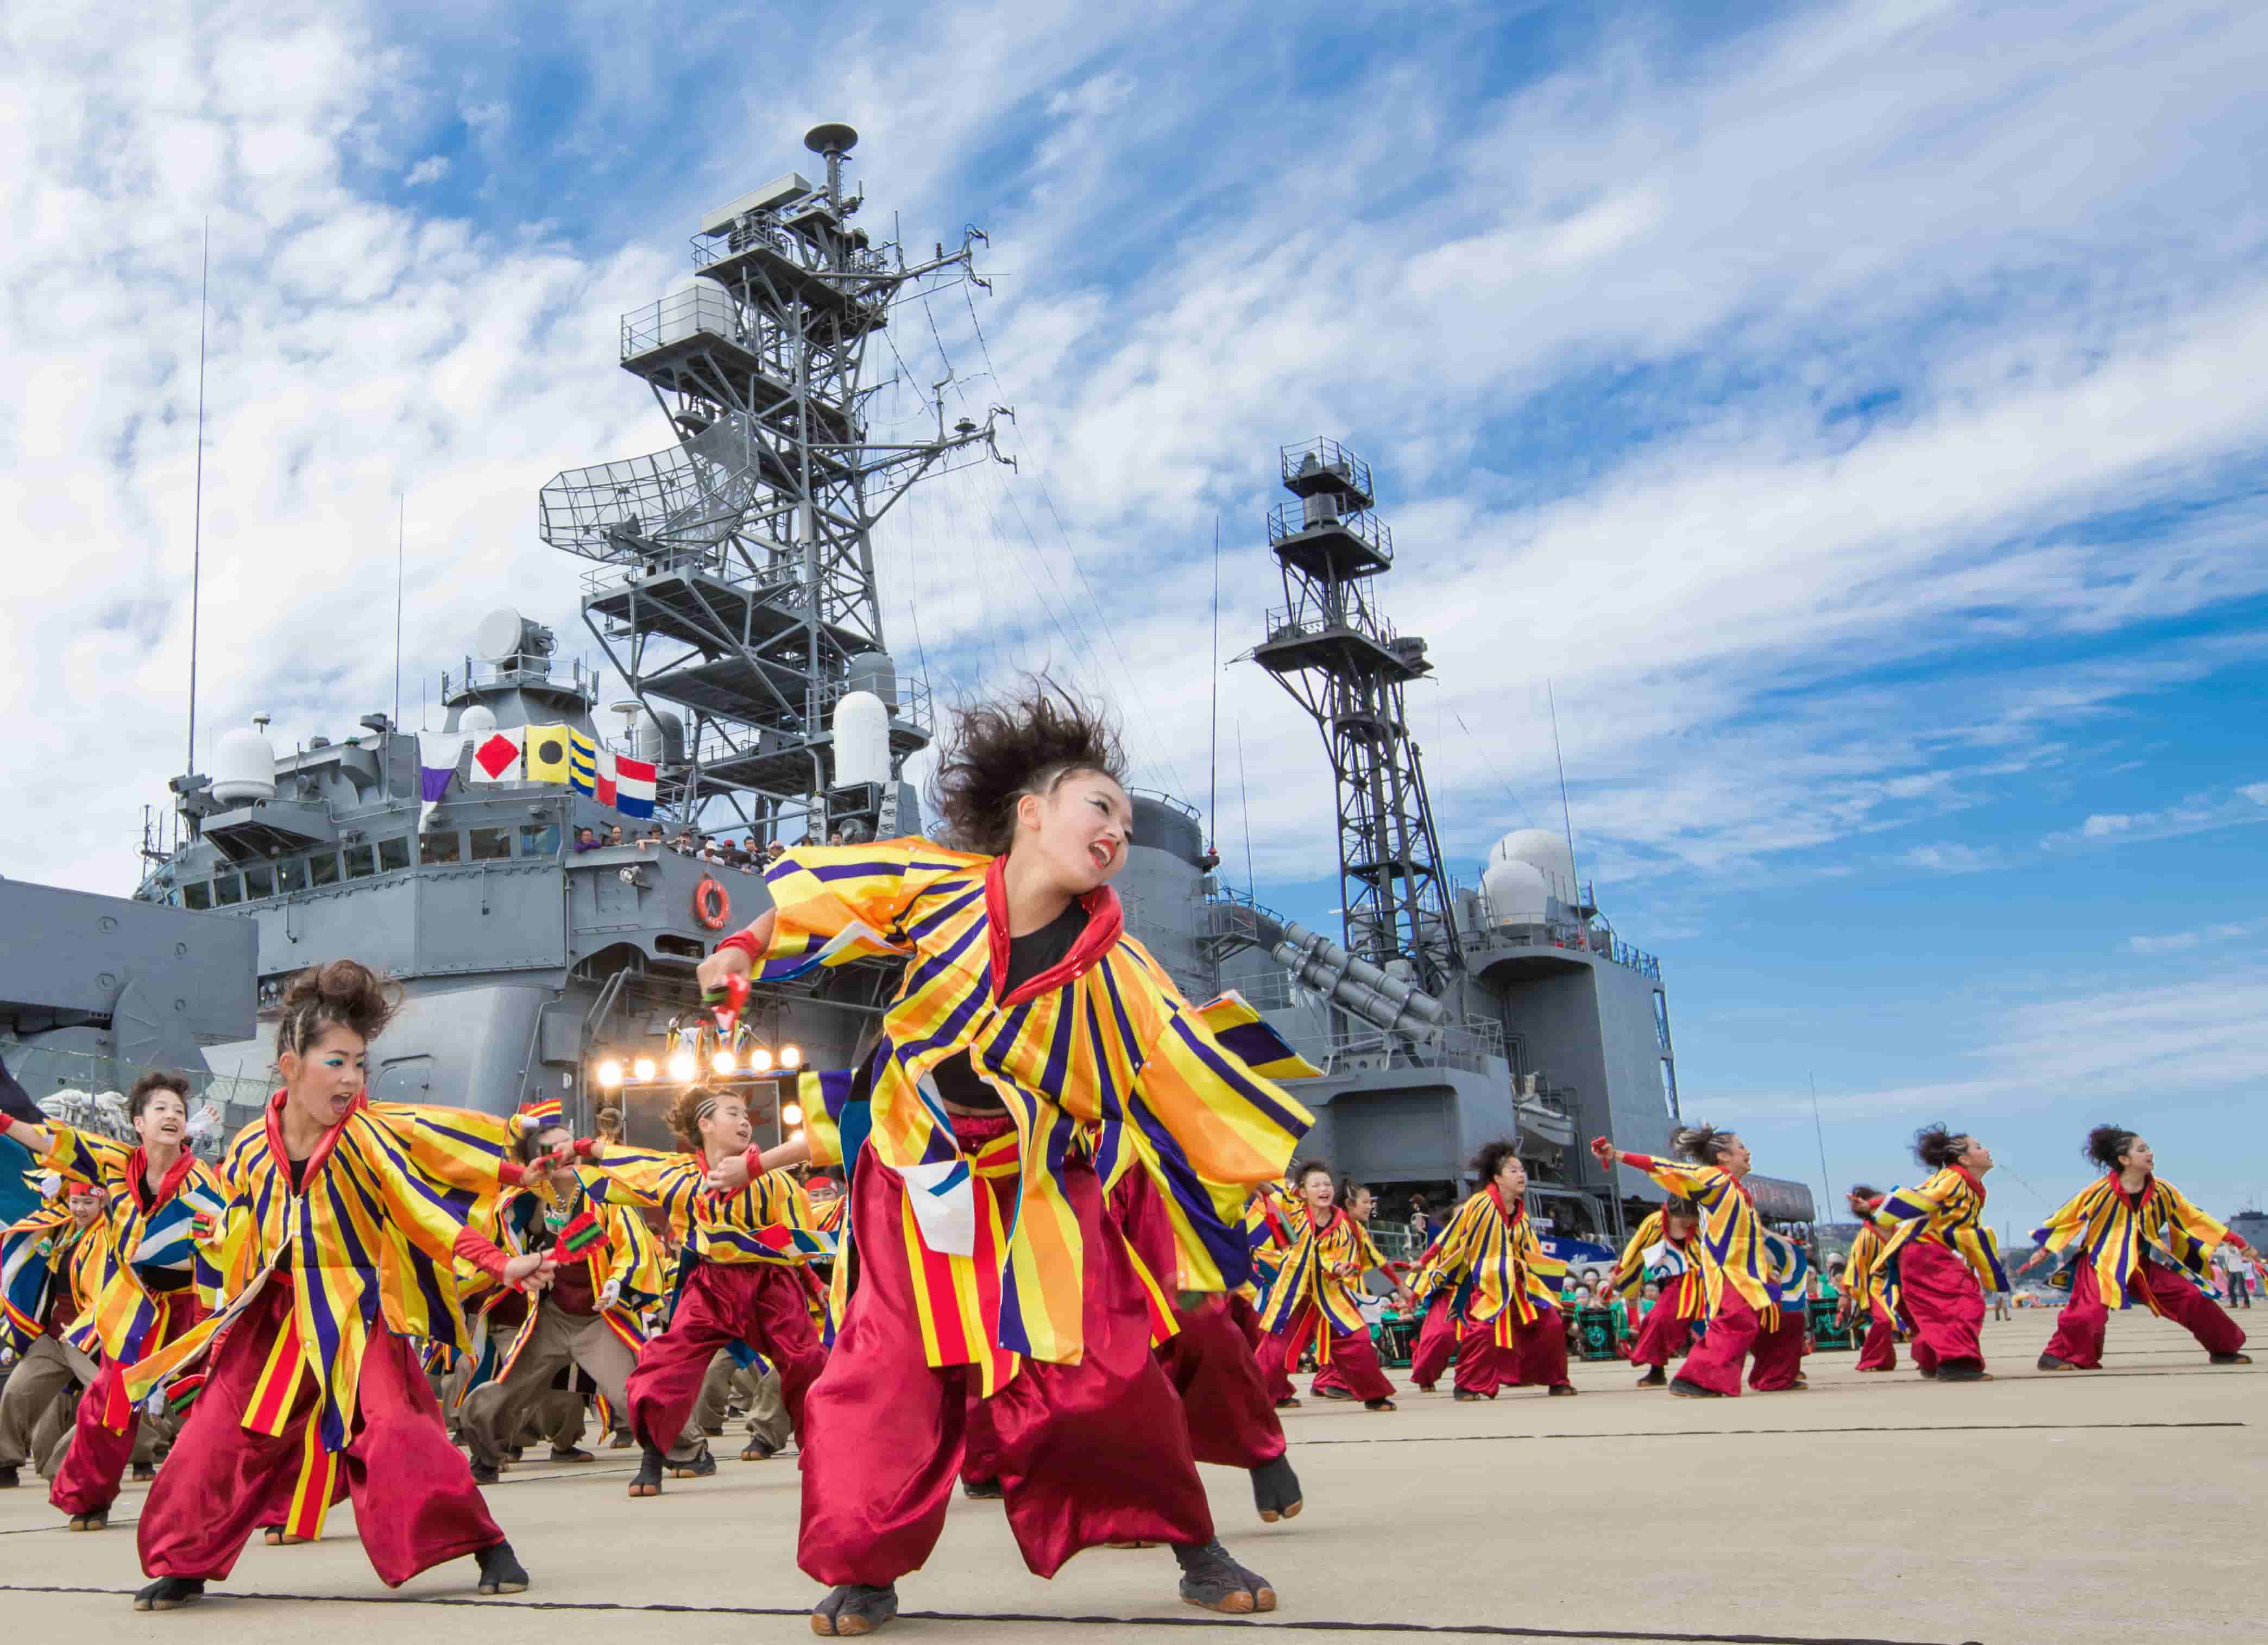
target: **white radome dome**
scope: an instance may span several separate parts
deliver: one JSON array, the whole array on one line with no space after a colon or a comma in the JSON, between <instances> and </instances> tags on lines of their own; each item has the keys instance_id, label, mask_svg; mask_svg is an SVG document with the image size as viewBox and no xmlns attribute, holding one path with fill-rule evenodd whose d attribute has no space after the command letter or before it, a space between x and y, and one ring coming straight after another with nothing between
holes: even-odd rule
<instances>
[{"instance_id":1,"label":"white radome dome","mask_svg":"<svg viewBox=\"0 0 2268 1645\"><path fill-rule=\"evenodd\" d=\"M459 721L458 730L465 734L484 736L497 729L497 723L494 712L483 704L475 704L463 710Z\"/></svg>"},{"instance_id":2,"label":"white radome dome","mask_svg":"<svg viewBox=\"0 0 2268 1645\"><path fill-rule=\"evenodd\" d=\"M1491 869L1504 863L1522 863L1540 872L1550 895L1572 904L1576 899L1576 880L1572 855L1565 837L1542 829L1526 829L1507 833L1491 848L1487 862Z\"/></svg>"},{"instance_id":3,"label":"white radome dome","mask_svg":"<svg viewBox=\"0 0 2268 1645\"><path fill-rule=\"evenodd\" d=\"M231 806L264 803L274 799L276 791L274 746L261 729L250 726L236 727L224 734L214 747L211 793L215 800Z\"/></svg>"},{"instance_id":4,"label":"white radome dome","mask_svg":"<svg viewBox=\"0 0 2268 1645\"><path fill-rule=\"evenodd\" d=\"M1545 923L1548 890L1545 874L1532 864L1518 859L1493 860L1483 874L1482 887L1491 920L1498 926L1536 926Z\"/></svg>"}]
</instances>

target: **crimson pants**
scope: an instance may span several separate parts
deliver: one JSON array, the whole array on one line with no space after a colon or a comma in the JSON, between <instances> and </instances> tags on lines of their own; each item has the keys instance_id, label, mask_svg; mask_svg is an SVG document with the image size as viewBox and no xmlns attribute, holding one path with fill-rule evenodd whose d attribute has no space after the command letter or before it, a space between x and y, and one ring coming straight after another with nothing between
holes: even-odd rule
<instances>
[{"instance_id":1,"label":"crimson pants","mask_svg":"<svg viewBox=\"0 0 2268 1645\"><path fill-rule=\"evenodd\" d=\"M1856 1367L1861 1371L1896 1370L1897 1363L1895 1319L1887 1306L1878 1300L1869 1303L1869 1320Z\"/></svg>"},{"instance_id":2,"label":"crimson pants","mask_svg":"<svg viewBox=\"0 0 2268 1645\"><path fill-rule=\"evenodd\" d=\"M1794 1388L1801 1376L1807 1331L1802 1303L1799 1301L1778 1309L1778 1323L1775 1327L1759 1329L1753 1346L1749 1387L1756 1391L1781 1391Z\"/></svg>"},{"instance_id":3,"label":"crimson pants","mask_svg":"<svg viewBox=\"0 0 2268 1645\"><path fill-rule=\"evenodd\" d=\"M1457 1343L1456 1391L1492 1397L1504 1386L1561 1386L1568 1383L1565 1319L1557 1309L1540 1309L1532 1321L1513 1326L1514 1342L1507 1348L1496 1343L1498 1322L1468 1323Z\"/></svg>"},{"instance_id":4,"label":"crimson pants","mask_svg":"<svg viewBox=\"0 0 2268 1645\"><path fill-rule=\"evenodd\" d=\"M59 1510L74 1516L101 1512L115 1500L135 1446L140 1419L138 1410L127 1404L122 1384L128 1366L106 1357L95 1378L78 1399L73 1436L51 1486L50 1502ZM155 1352L197 1323L204 1313L193 1291L166 1293L154 1299L159 1310L143 1343L143 1352ZM123 1415L123 1428L114 1429L106 1422Z\"/></svg>"},{"instance_id":5,"label":"crimson pants","mask_svg":"<svg viewBox=\"0 0 2268 1645\"><path fill-rule=\"evenodd\" d=\"M151 1577L225 1579L260 1517L299 1472L316 1405L313 1373L304 1377L291 1418L280 1436L254 1434L241 1426L261 1375L291 1310L292 1290L271 1278L264 1293L223 1333L211 1354L207 1380L143 1509L136 1535L144 1569ZM450 1442L439 1410L409 1340L379 1328L369 1339L360 1368L357 1407L342 1468L364 1552L382 1582L395 1588L425 1569L504 1541L471 1477L467 1458Z\"/></svg>"},{"instance_id":6,"label":"crimson pants","mask_svg":"<svg viewBox=\"0 0 2268 1645\"><path fill-rule=\"evenodd\" d=\"M2204 1348L2213 1354L2232 1354L2241 1349L2247 1337L2222 1309L2174 1271L2146 1258L2126 1282L2126 1296L2139 1302L2146 1287L2163 1315L2188 1329ZM2075 1270L2070 1296L2044 1353L2084 1368L2099 1368L2109 1312L2094 1266L2085 1263Z\"/></svg>"},{"instance_id":7,"label":"crimson pants","mask_svg":"<svg viewBox=\"0 0 2268 1645\"><path fill-rule=\"evenodd\" d=\"M1105 1218L1098 1183L1082 1161L1065 1168L1066 1196L1083 1243L1083 1359L1073 1366L1025 1360L1014 1377L983 1404L996 1475L1004 1490L1007 1522L1029 1569L1049 1577L1080 1549L1125 1540L1202 1545L1214 1536L1180 1399L1151 1347L1149 1311L1124 1243ZM866 1232L856 1245L856 1283L825 1368L808 1394L803 1457L799 1568L821 1583L884 1585L922 1566L937 1543L961 1462L976 1376L973 1366L928 1366L907 1246L904 1181L869 1149L854 1169L852 1226Z\"/></svg>"},{"instance_id":8,"label":"crimson pants","mask_svg":"<svg viewBox=\"0 0 2268 1645\"><path fill-rule=\"evenodd\" d=\"M1674 1380L1689 1383L1726 1397L1735 1397L1740 1393L1742 1370L1762 1331L1762 1320L1751 1304L1728 1281L1721 1290L1718 1311L1707 1321L1705 1334L1677 1369Z\"/></svg>"},{"instance_id":9,"label":"crimson pants","mask_svg":"<svg viewBox=\"0 0 2268 1645\"><path fill-rule=\"evenodd\" d=\"M1630 1355L1632 1364L1658 1368L1666 1367L1671 1359L1688 1351L1699 1321L1679 1316L1676 1304L1665 1299L1658 1302L1641 1324Z\"/></svg>"},{"instance_id":10,"label":"crimson pants","mask_svg":"<svg viewBox=\"0 0 2268 1645\"><path fill-rule=\"evenodd\" d=\"M1429 1302L1412 1354L1410 1373L1412 1383L1422 1390L1431 1390L1457 1353L1458 1325L1452 1313L1449 1291L1437 1291Z\"/></svg>"},{"instance_id":11,"label":"crimson pants","mask_svg":"<svg viewBox=\"0 0 2268 1645\"><path fill-rule=\"evenodd\" d=\"M625 1385L633 1431L641 1446L666 1452L678 1444L717 1351L737 1339L763 1355L778 1372L789 1418L799 1441L804 1432L806 1394L825 1363L799 1274L789 1265L767 1262L722 1264L703 1261L693 1266L666 1331L645 1343Z\"/></svg>"},{"instance_id":12,"label":"crimson pants","mask_svg":"<svg viewBox=\"0 0 2268 1645\"><path fill-rule=\"evenodd\" d=\"M1982 1368L1984 1362L1978 1334L1984 1315L1984 1299L1977 1280L1967 1264L1950 1248L1933 1240L1913 1239L1896 1255L1903 1306L1915 1331L1911 1351L1918 1368L1933 1372L1941 1364Z\"/></svg>"},{"instance_id":13,"label":"crimson pants","mask_svg":"<svg viewBox=\"0 0 2268 1645\"><path fill-rule=\"evenodd\" d=\"M1350 1394L1366 1402L1390 1398L1396 1390L1383 1372L1366 1330L1332 1335L1329 1350L1331 1360L1339 1365L1344 1386ZM1258 1368L1271 1403L1294 1398L1295 1391L1286 1369L1296 1343L1304 1344L1310 1327L1319 1331L1329 1326L1310 1303L1279 1331L1271 1331L1263 1338L1256 1357Z\"/></svg>"}]
</instances>

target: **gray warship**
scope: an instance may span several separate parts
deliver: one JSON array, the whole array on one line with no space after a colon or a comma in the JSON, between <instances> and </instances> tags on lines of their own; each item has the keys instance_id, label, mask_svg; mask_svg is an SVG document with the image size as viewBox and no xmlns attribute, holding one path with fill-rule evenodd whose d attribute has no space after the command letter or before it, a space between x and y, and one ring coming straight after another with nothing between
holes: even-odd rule
<instances>
[{"instance_id":1,"label":"gray warship","mask_svg":"<svg viewBox=\"0 0 2268 1645\"><path fill-rule=\"evenodd\" d=\"M210 770L171 779L175 823L129 900L0 882L18 959L0 981L0 1051L33 1095L125 1084L146 1065L191 1068L234 1129L266 1093L281 985L309 963L351 955L400 979L405 1008L374 1051L373 1096L506 1110L552 1097L585 1127L600 1106L621 1106L634 1139L659 1140L660 1109L696 1071L673 1060L672 1027L698 1011L695 968L718 939L768 906L762 874L637 839L655 824L766 842L917 833L923 815L905 763L932 741L928 690L886 647L872 535L909 489L975 462L1010 462L996 441L1005 406L948 420L939 384L918 440L873 439L867 350L902 305L952 282L978 285L979 229L923 258L865 231L843 171L858 134L830 123L806 136L824 177L790 172L702 219L685 278L621 321L618 365L649 384L671 437L659 451L556 476L538 498L541 538L580 564L582 621L627 689L602 706L597 674L562 659L556 634L509 609L479 624L475 651L443 678L444 743L457 762L436 805L424 803L418 734L373 712L350 733L279 753L258 720L217 740ZM1381 1228L1395 1248L1410 1194L1453 1200L1466 1157L1489 1137L1520 1137L1537 1212L1587 1257L1660 1194L1646 1178L1598 1167L1582 1146L1592 1134L1657 1149L1680 1118L1670 1021L1659 963L1611 930L1562 837L1533 829L1506 834L1470 884L1444 865L1403 689L1431 670L1423 640L1395 631L1377 595L1394 556L1365 462L1333 439L1278 453L1285 501L1265 524L1285 594L1249 654L1311 713L1335 771L1344 918L1335 936L1310 930L1226 882L1199 811L1177 795L1140 791L1121 890L1130 926L1194 999L1235 989L1324 1073L1300 1093L1318 1117L1309 1147L1388 1195ZM755 995L753 1038L730 1070L764 1136L794 1127L794 1070L846 1061L895 978L865 964ZM564 739L656 768L652 817L632 816L598 784L476 779L482 740L517 731L528 747ZM1776 1218L1809 1222L1808 1191L1752 1177ZM622 825L626 842L578 849L579 831Z\"/></svg>"}]
</instances>

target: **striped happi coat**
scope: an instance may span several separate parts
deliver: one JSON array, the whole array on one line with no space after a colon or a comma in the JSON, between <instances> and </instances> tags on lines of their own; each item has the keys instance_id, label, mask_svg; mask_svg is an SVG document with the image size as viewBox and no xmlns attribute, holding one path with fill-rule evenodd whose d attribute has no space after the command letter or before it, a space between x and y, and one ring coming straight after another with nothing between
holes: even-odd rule
<instances>
[{"instance_id":1,"label":"striped happi coat","mask_svg":"<svg viewBox=\"0 0 2268 1645\"><path fill-rule=\"evenodd\" d=\"M1867 1318L1877 1301L1889 1305L1882 1278L1876 1271L1885 1243L1883 1234L1870 1223L1860 1225L1845 1257L1842 1290L1849 1299L1853 1318Z\"/></svg>"},{"instance_id":2,"label":"striped happi coat","mask_svg":"<svg viewBox=\"0 0 2268 1645\"><path fill-rule=\"evenodd\" d=\"M641 1317L666 1296L670 1286L661 1246L633 1207L598 1200L577 1188L562 1238L573 1240L587 1217L599 1237L571 1254L560 1244L547 1247L560 1263L585 1262L594 1296L614 1281L619 1293L615 1305L598 1309L600 1318L635 1353L647 1339ZM495 1209L495 1243L511 1256L522 1256L536 1247L547 1214L555 1203L549 1182L532 1183L504 1191ZM525 1320L498 1361L493 1377L502 1380L534 1333L542 1299L531 1296ZM521 1294L482 1276L494 1294L484 1300L481 1310L485 1316L504 1295Z\"/></svg>"},{"instance_id":3,"label":"striped happi coat","mask_svg":"<svg viewBox=\"0 0 2268 1645\"><path fill-rule=\"evenodd\" d=\"M1304 1200L1285 1195L1273 1206L1292 1240L1260 1309L1260 1324L1269 1332L1292 1336L1286 1360L1294 1360L1313 1331L1317 1335L1319 1360L1329 1362L1332 1336L1367 1332L1368 1325L1359 1311L1356 1295L1363 1274L1386 1265L1366 1226L1336 1205L1329 1221L1318 1227Z\"/></svg>"},{"instance_id":4,"label":"striped happi coat","mask_svg":"<svg viewBox=\"0 0 2268 1645\"><path fill-rule=\"evenodd\" d=\"M1717 1167L1640 1155L1624 1155L1625 1162L1644 1160L1638 1167L1670 1194L1693 1201L1699 1213L1698 1237L1685 1248L1688 1255L1699 1255L1705 1317L1713 1318L1721 1309L1724 1288L1729 1284L1763 1317L1767 1329L1776 1326L1779 1292L1775 1281L1775 1263L1765 1249L1764 1226L1747 1189L1738 1179Z\"/></svg>"},{"instance_id":5,"label":"striped happi coat","mask_svg":"<svg viewBox=\"0 0 2268 1645\"><path fill-rule=\"evenodd\" d=\"M491 1216L513 1128L504 1118L451 1109L370 1103L361 1098L322 1138L304 1167L304 1190L295 1194L279 1119L285 1094L278 1090L261 1119L245 1128L227 1149L220 1173L228 1203L221 1264L227 1305L179 1341L140 1362L127 1380L136 1399L198 1358L269 1282L290 1284L294 1302L284 1334L241 1419L246 1428L274 1436L287 1428L303 1377L313 1376L319 1400L308 1446L335 1458L351 1440L364 1352L373 1334L386 1331L460 1353L471 1347L455 1267L454 1241L468 1224L480 1228ZM271 1278L280 1262L289 1277Z\"/></svg>"},{"instance_id":6,"label":"striped happi coat","mask_svg":"<svg viewBox=\"0 0 2268 1645\"><path fill-rule=\"evenodd\" d=\"M805 1191L785 1169L756 1175L743 1189L725 1195L711 1191L706 1184L710 1164L701 1154L651 1151L608 1144L602 1155L582 1163L584 1185L596 1198L613 1205L660 1209L679 1244L681 1275L696 1260L725 1265L760 1263L798 1265L833 1252L834 1239L816 1227Z\"/></svg>"},{"instance_id":7,"label":"striped happi coat","mask_svg":"<svg viewBox=\"0 0 2268 1645\"><path fill-rule=\"evenodd\" d=\"M1982 1218L1986 1193L1980 1180L1958 1165L1945 1167L1918 1186L1893 1189L1873 1215L1874 1225L1884 1235L1882 1251L1873 1263L1884 1299L1894 1310L1902 1308L1898 1267L1899 1253L1917 1240L1942 1244L1963 1259L1985 1290L1994 1292L2010 1289L1995 1234Z\"/></svg>"},{"instance_id":8,"label":"striped happi coat","mask_svg":"<svg viewBox=\"0 0 2268 1645\"><path fill-rule=\"evenodd\" d=\"M1493 1324L1498 1345L1513 1346L1518 1327L1533 1323L1542 1310L1557 1307L1567 1265L1544 1251L1523 1203L1506 1207L1492 1183L1464 1201L1445 1228L1434 1265L1457 1283L1452 1307L1460 1319L1472 1328Z\"/></svg>"},{"instance_id":9,"label":"striped happi coat","mask_svg":"<svg viewBox=\"0 0 2268 1645\"><path fill-rule=\"evenodd\" d=\"M1615 1292L1631 1300L1638 1297L1650 1277L1663 1287L1660 1303L1674 1307L1675 1317L1690 1319L1703 1317L1706 1301L1702 1259L1694 1248L1698 1235L1690 1235L1682 1242L1670 1241L1666 1232L1666 1213L1657 1210L1642 1221L1624 1248L1609 1281Z\"/></svg>"},{"instance_id":10,"label":"striped happi coat","mask_svg":"<svg viewBox=\"0 0 2268 1645\"><path fill-rule=\"evenodd\" d=\"M59 1199L0 1231L0 1346L21 1355L44 1333L57 1286L65 1287L65 1324L92 1315L109 1261L108 1224L99 1219L82 1229L74 1223L67 1207Z\"/></svg>"},{"instance_id":11,"label":"striped happi coat","mask_svg":"<svg viewBox=\"0 0 2268 1645\"><path fill-rule=\"evenodd\" d=\"M2031 1235L2034 1243L2058 1256L2074 1246L2071 1266L2091 1265L2095 1272L2100 1297L2123 1309L2134 1304L2126 1283L2139 1272L2146 1245L2156 1244L2191 1274L2204 1278L2212 1251L2229 1235L2226 1225L2195 1206L2174 1186L2151 1176L2139 1193L2130 1197L2120 1189L2119 1174L2114 1170L2066 1202ZM2141 1302L2154 1312L2163 1312L2150 1287L2137 1287Z\"/></svg>"},{"instance_id":12,"label":"striped happi coat","mask_svg":"<svg viewBox=\"0 0 2268 1645\"><path fill-rule=\"evenodd\" d=\"M852 1239L904 1239L931 1366L976 1365L988 1394L1016 1374L1023 1356L1074 1364L1083 1356L1083 1247L1065 1177L1074 1160L1091 1157L1105 1183L1130 1155L1156 1178L1180 1239L1182 1289L1226 1290L1244 1283L1251 1265L1242 1221L1247 1185L1278 1178L1311 1116L1226 1046L1141 945L1123 934L1116 897L1106 886L1085 898L1091 926L1082 943L1100 955L1069 980L1006 1006L1000 996L1010 955L1000 862L911 838L867 845L791 850L767 871L777 924L757 977L777 981L864 957L908 962L872 1065L859 1073L872 1095L806 1118L816 1164L843 1162L865 1144L906 1181L907 1197L898 1228L851 1228ZM1015 1130L971 1157L962 1153L929 1070L961 1052L1001 1097Z\"/></svg>"}]
</instances>

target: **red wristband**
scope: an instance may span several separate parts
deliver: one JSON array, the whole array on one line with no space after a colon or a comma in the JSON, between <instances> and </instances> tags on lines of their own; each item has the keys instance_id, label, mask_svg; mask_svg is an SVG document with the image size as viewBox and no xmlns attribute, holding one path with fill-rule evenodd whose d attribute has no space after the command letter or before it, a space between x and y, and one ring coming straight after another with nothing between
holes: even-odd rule
<instances>
[{"instance_id":1,"label":"red wristband","mask_svg":"<svg viewBox=\"0 0 2268 1645\"><path fill-rule=\"evenodd\" d=\"M577 1158L588 1159L593 1155L596 1144L596 1139L586 1137L578 1139L574 1141L571 1151Z\"/></svg>"},{"instance_id":2,"label":"red wristband","mask_svg":"<svg viewBox=\"0 0 2268 1645\"><path fill-rule=\"evenodd\" d=\"M0 1109L0 1135L5 1135L16 1124L15 1117Z\"/></svg>"},{"instance_id":3,"label":"red wristband","mask_svg":"<svg viewBox=\"0 0 2268 1645\"><path fill-rule=\"evenodd\" d=\"M711 952L720 953L727 949L736 949L747 955L753 965L763 958L762 951L748 931L744 930L721 940Z\"/></svg>"},{"instance_id":4,"label":"red wristband","mask_svg":"<svg viewBox=\"0 0 2268 1645\"><path fill-rule=\"evenodd\" d=\"M472 1228L467 1227L460 1230L453 1244L453 1254L471 1263L491 1278L500 1280L504 1278L509 1259L504 1251Z\"/></svg>"},{"instance_id":5,"label":"red wristband","mask_svg":"<svg viewBox=\"0 0 2268 1645\"><path fill-rule=\"evenodd\" d=\"M751 1178L762 1176L765 1169L762 1159L762 1151L760 1145L752 1144L742 1157Z\"/></svg>"}]
</instances>

